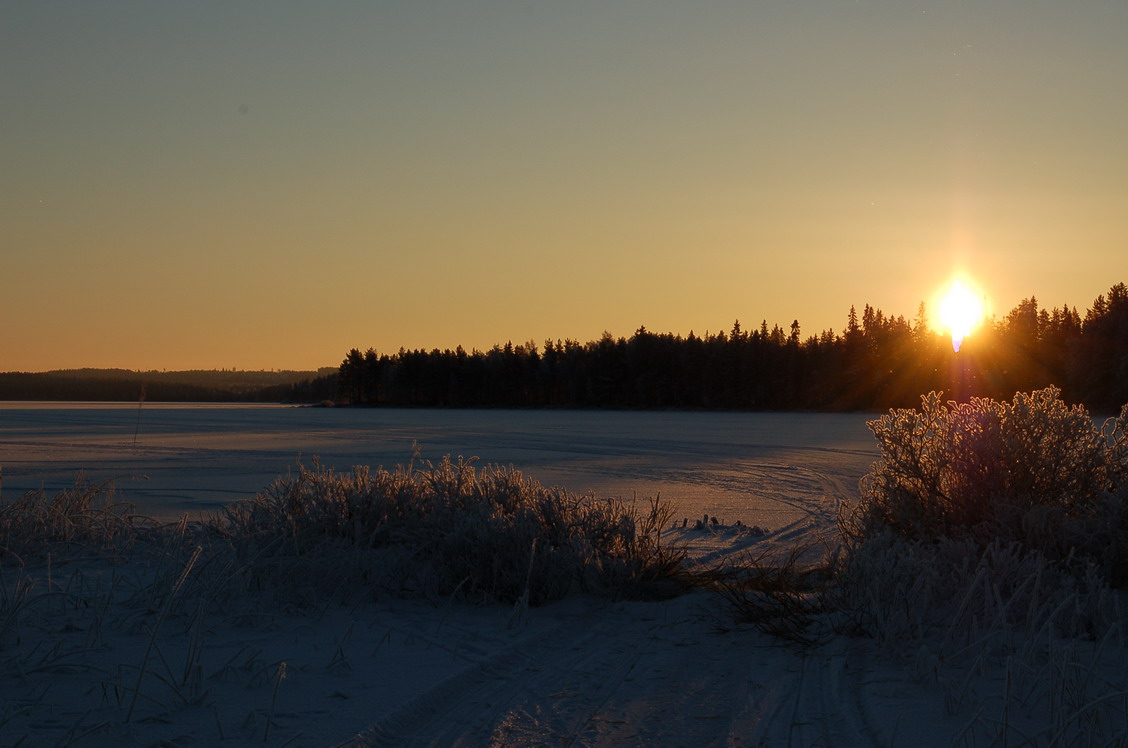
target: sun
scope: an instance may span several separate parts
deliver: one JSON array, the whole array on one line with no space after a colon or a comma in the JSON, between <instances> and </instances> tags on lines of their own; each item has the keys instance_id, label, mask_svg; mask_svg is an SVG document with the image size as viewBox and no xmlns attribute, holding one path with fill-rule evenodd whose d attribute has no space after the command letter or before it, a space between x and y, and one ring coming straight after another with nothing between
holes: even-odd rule
<instances>
[{"instance_id":1,"label":"sun","mask_svg":"<svg viewBox=\"0 0 1128 748\"><path fill-rule=\"evenodd\" d=\"M955 280L940 303L940 318L944 329L950 331L954 351L958 352L964 338L968 336L974 328L980 324L984 316L984 305L960 280Z\"/></svg>"}]
</instances>

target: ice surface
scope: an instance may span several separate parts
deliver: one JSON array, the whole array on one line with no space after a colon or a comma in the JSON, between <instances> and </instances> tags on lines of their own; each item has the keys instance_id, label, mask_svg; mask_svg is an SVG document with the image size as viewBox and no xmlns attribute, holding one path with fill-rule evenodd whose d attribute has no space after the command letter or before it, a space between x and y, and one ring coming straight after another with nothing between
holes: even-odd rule
<instances>
[{"instance_id":1,"label":"ice surface","mask_svg":"<svg viewBox=\"0 0 1128 748\"><path fill-rule=\"evenodd\" d=\"M0 403L0 466L3 470L3 496L11 498L37 486L56 490L72 483L79 469L92 479L114 478L122 499L134 502L142 513L166 519L188 512L194 516L256 493L301 460L308 465L315 459L340 471L359 465L390 467L410 461L417 443L423 459L436 461L447 455L512 466L545 484L598 495L646 498L657 495L679 506L679 516L698 518L707 513L724 521L781 527L854 492L858 480L878 454L865 423L871 416L856 414L803 414L403 409L333 409L272 406L192 406L145 403L139 412L136 404L46 404Z\"/></svg>"}]
</instances>

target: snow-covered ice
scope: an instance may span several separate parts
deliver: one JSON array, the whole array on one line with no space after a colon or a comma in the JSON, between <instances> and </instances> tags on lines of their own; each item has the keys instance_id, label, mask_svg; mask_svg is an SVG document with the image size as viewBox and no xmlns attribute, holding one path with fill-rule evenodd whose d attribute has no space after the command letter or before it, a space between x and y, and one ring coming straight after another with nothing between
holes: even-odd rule
<instances>
[{"instance_id":1,"label":"snow-covered ice","mask_svg":"<svg viewBox=\"0 0 1128 748\"><path fill-rule=\"evenodd\" d=\"M807 414L307 408L256 406L205 407L144 403L139 416L137 404L38 404L0 403L0 458L5 496L42 486L55 490L71 484L80 469L91 479L115 478L120 498L135 503L142 514L171 519L186 511L194 516L256 493L302 460L345 470L361 465L390 467L410 461L416 444L422 459L437 461L446 455L515 467L541 483L599 495L644 498L660 494L692 519L707 513L724 521L778 527L801 519L837 496L849 495L878 453L862 414Z\"/></svg>"}]
</instances>

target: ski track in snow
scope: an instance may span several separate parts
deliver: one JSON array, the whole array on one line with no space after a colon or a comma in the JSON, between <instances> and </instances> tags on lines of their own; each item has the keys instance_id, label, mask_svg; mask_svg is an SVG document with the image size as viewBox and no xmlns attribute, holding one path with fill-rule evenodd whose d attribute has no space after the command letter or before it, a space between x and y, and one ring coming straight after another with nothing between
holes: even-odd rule
<instances>
[{"instance_id":1,"label":"ski track in snow","mask_svg":"<svg viewBox=\"0 0 1128 748\"><path fill-rule=\"evenodd\" d=\"M865 709L859 670L849 668L844 653L808 655L751 630L719 632L701 595L661 604L630 603L592 615L577 614L550 628L493 654L398 708L338 748L437 748L441 746L757 746L882 745Z\"/></svg>"}]
</instances>

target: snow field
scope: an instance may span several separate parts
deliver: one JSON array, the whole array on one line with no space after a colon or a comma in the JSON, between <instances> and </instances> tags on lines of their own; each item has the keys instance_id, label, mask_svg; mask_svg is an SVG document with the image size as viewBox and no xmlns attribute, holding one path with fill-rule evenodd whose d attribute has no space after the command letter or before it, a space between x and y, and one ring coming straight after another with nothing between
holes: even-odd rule
<instances>
[{"instance_id":1,"label":"snow field","mask_svg":"<svg viewBox=\"0 0 1128 748\"><path fill-rule=\"evenodd\" d=\"M84 509L71 497L45 513L21 512L22 553L0 558L0 694L0 745L174 745L670 745L781 746L1000 745L1122 745L1128 743L1128 662L1122 596L1095 582L1071 583L1004 543L980 555L954 542L929 553L895 540L870 546L848 581L825 594L810 623L811 644L794 645L738 621L721 598L705 591L649 602L575 594L540 607L517 603L466 604L461 590L376 596L340 569L340 555L311 553L299 567L285 554L198 554L191 522L158 525ZM867 417L721 416L711 429L706 414L484 414L400 413L422 424L354 422L336 434L322 418L281 411L153 415L148 446L131 448L111 413L87 414L87 422L21 420L0 408L5 503L12 503L18 482L86 466L93 486L132 457L156 469L153 481L131 485L120 494L158 504L169 497L165 487L145 496L141 488L181 481L177 509L211 504L192 491L196 472L251 478L301 443L322 449L348 471L365 450L403 453L420 434L452 453L487 454L482 462L520 465L530 477L561 476L603 496L637 497L642 508L653 487L679 509L662 524L661 546L681 548L704 569L750 554L768 559L833 532L839 503L851 500L876 451L857 435Z\"/></svg>"}]
</instances>

